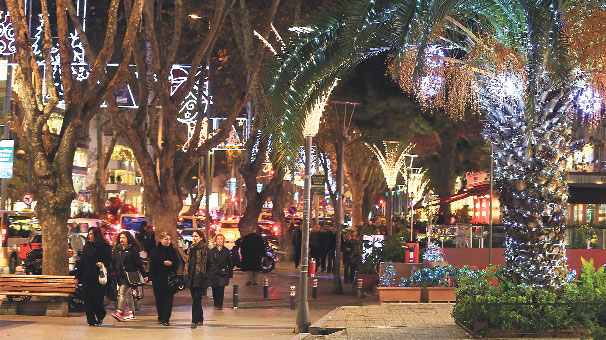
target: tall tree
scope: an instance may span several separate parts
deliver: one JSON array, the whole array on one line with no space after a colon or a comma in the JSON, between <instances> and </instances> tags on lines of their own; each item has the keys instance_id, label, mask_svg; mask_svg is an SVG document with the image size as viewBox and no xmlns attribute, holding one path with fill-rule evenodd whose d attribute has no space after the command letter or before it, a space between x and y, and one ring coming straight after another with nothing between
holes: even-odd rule
<instances>
[{"instance_id":1,"label":"tall tree","mask_svg":"<svg viewBox=\"0 0 606 340\"><path fill-rule=\"evenodd\" d=\"M72 179L72 167L77 140L81 131L86 128L106 96L122 86L129 73L128 67L136 34L140 27L142 0L129 1L125 5L129 13L120 51L116 51L120 1L112 0L105 13L105 36L100 50L95 50L83 29L72 2L68 0L57 0L55 8L50 8L46 0L41 0L39 4L44 22L41 53L44 69L53 70L51 50L57 48L60 61L60 88L55 86L56 79L50 76L44 77L33 49L29 21L24 11L23 1L7 0L6 4L11 15L16 47L14 59L18 66L14 71L15 82L18 86L16 92L20 107L21 137L29 155L33 158L34 185L33 190L38 200L36 214L43 229L43 273L59 275L68 273L68 249L65 236L67 232L67 221L70 215L70 205L75 196ZM75 31L84 48L86 62L89 66L87 80L74 75L71 64L74 60L74 50L71 44L70 34ZM61 116L61 129L54 133L49 130L47 123L53 114ZM114 74L107 74L106 67L112 59L119 58L119 65ZM58 108L59 101L64 103L64 108Z\"/></svg>"},{"instance_id":2,"label":"tall tree","mask_svg":"<svg viewBox=\"0 0 606 340\"><path fill-rule=\"evenodd\" d=\"M182 103L196 84L201 88L206 67L205 62L210 59L225 22L236 0L219 0L203 4L178 0L171 4L161 1L147 1L144 6L144 28L138 32L136 49L134 55L138 78L132 80L137 84L141 104L135 113L116 109L116 101L110 101L113 124L132 148L143 177L143 184L149 207L158 231L167 231L175 240L178 215L182 207L182 185L201 156L227 139L235 120L242 110L255 86L262 59L262 48L253 51L252 58L255 62L249 76L249 81L226 110L226 119L217 133L202 143L197 143L203 130L203 113L198 113L196 124L186 151L181 150L186 141L179 132L177 120ZM169 80L173 64L178 63L189 63L189 73L178 91L172 92ZM188 25L184 24L193 18L186 15L191 10L206 11L196 16L203 19ZM280 1L274 0L267 16L267 23L272 21ZM191 50L184 49L184 44L192 44L191 35L199 38ZM263 35L267 36L270 27L266 27ZM154 152L147 151L150 145Z\"/></svg>"}]
</instances>

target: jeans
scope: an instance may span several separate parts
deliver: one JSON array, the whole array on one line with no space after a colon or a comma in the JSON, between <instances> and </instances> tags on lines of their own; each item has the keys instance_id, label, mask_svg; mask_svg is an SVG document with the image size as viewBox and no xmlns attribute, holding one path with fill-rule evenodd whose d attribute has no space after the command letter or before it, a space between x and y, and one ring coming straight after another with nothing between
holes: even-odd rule
<instances>
[{"instance_id":1,"label":"jeans","mask_svg":"<svg viewBox=\"0 0 606 340\"><path fill-rule=\"evenodd\" d=\"M86 287L84 291L84 301L87 320L89 325L94 325L103 320L106 314L106 312L103 304L105 293L105 287L101 285L97 284L91 284L90 287Z\"/></svg>"},{"instance_id":2,"label":"jeans","mask_svg":"<svg viewBox=\"0 0 606 340\"><path fill-rule=\"evenodd\" d=\"M205 288L199 287L190 287L190 289L192 300L192 323L203 323L203 317L202 298L206 290Z\"/></svg>"},{"instance_id":3,"label":"jeans","mask_svg":"<svg viewBox=\"0 0 606 340\"><path fill-rule=\"evenodd\" d=\"M221 307L223 306L225 286L213 286L212 289L214 307Z\"/></svg>"},{"instance_id":4,"label":"jeans","mask_svg":"<svg viewBox=\"0 0 606 340\"><path fill-rule=\"evenodd\" d=\"M119 286L118 299L118 303L117 301L118 310L125 312L125 307L128 306L129 311L134 313L135 309L132 291L132 287L128 284L123 284Z\"/></svg>"},{"instance_id":5,"label":"jeans","mask_svg":"<svg viewBox=\"0 0 606 340\"><path fill-rule=\"evenodd\" d=\"M158 321L163 322L169 322L172 312L173 303L174 299L174 293L170 292L163 294L155 295L156 306L158 317Z\"/></svg>"}]
</instances>

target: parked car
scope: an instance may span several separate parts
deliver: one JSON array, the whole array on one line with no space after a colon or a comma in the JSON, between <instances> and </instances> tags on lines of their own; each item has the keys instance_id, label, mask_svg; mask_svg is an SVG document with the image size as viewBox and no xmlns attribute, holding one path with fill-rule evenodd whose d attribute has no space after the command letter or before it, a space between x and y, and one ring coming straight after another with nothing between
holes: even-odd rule
<instances>
[{"instance_id":1,"label":"parked car","mask_svg":"<svg viewBox=\"0 0 606 340\"><path fill-rule=\"evenodd\" d=\"M21 263L19 256L19 248L22 242L29 240L40 228L38 224L33 222L37 221L32 212L6 211L0 211L0 271L14 274L17 268Z\"/></svg>"},{"instance_id":2,"label":"parked car","mask_svg":"<svg viewBox=\"0 0 606 340\"><path fill-rule=\"evenodd\" d=\"M179 236L179 246L186 250L190 246L193 241L193 235L194 231L198 230L202 232L203 233L205 233L205 228L186 228L178 230ZM214 238L215 234L213 230L211 228L211 235L210 233L211 238Z\"/></svg>"},{"instance_id":3,"label":"parked car","mask_svg":"<svg viewBox=\"0 0 606 340\"><path fill-rule=\"evenodd\" d=\"M107 222L99 219L89 218L75 218L67 220L70 234L78 233L82 233L86 234L90 228L95 227L99 227L109 243L113 243L115 235L119 234L118 233L118 229Z\"/></svg>"},{"instance_id":4,"label":"parked car","mask_svg":"<svg viewBox=\"0 0 606 340\"><path fill-rule=\"evenodd\" d=\"M225 237L225 247L231 249L235 245L235 241L240 238L240 233L238 227L238 221L226 220L221 222L220 227L217 227L217 233L222 233Z\"/></svg>"},{"instance_id":5,"label":"parked car","mask_svg":"<svg viewBox=\"0 0 606 340\"><path fill-rule=\"evenodd\" d=\"M19 251L19 260L23 262L26 274L36 274L39 269L41 272L41 257L43 249L42 244L42 233L38 232L28 240L20 244ZM69 270L75 269L77 261L79 261L81 252L86 242L87 233L70 233L67 238L69 250ZM37 256L32 257L30 252L36 252ZM40 263L35 262L39 256Z\"/></svg>"}]
</instances>

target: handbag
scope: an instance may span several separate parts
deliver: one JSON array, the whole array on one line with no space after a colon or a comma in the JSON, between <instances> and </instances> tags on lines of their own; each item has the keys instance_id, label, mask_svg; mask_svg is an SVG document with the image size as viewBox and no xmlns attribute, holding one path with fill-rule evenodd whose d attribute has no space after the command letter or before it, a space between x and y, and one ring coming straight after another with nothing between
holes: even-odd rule
<instances>
[{"instance_id":1,"label":"handbag","mask_svg":"<svg viewBox=\"0 0 606 340\"><path fill-rule=\"evenodd\" d=\"M181 291L181 290L185 289L185 279L183 275L179 274L170 274L167 278L167 285L169 290L175 292Z\"/></svg>"},{"instance_id":2,"label":"handbag","mask_svg":"<svg viewBox=\"0 0 606 340\"><path fill-rule=\"evenodd\" d=\"M126 272L126 277L129 284L133 286L142 284L142 280L141 274L137 271L133 272Z\"/></svg>"},{"instance_id":3,"label":"handbag","mask_svg":"<svg viewBox=\"0 0 606 340\"><path fill-rule=\"evenodd\" d=\"M99 275L98 280L101 285L106 285L107 283L107 271L103 263L100 268L100 272Z\"/></svg>"}]
</instances>

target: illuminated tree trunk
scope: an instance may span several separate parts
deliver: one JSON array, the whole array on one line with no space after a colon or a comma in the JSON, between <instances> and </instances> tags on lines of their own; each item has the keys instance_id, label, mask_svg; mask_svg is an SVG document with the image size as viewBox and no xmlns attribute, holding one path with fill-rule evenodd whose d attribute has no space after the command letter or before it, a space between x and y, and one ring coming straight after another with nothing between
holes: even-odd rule
<instances>
[{"instance_id":1,"label":"illuminated tree trunk","mask_svg":"<svg viewBox=\"0 0 606 340\"><path fill-rule=\"evenodd\" d=\"M508 275L517 283L525 283L535 287L556 288L560 286L566 274L565 239L565 220L568 189L565 179L565 164L570 148L570 127L566 120L566 115L571 105L569 88L549 90L549 83L544 85L534 104L533 121L529 122L522 90L514 94L502 105L487 89L482 92L482 106L488 117L485 132L486 138L493 143L495 154L495 181L500 194L506 237L506 248L505 255Z\"/></svg>"}]
</instances>

